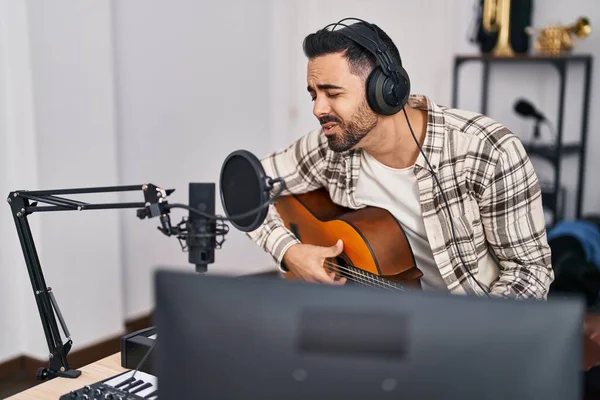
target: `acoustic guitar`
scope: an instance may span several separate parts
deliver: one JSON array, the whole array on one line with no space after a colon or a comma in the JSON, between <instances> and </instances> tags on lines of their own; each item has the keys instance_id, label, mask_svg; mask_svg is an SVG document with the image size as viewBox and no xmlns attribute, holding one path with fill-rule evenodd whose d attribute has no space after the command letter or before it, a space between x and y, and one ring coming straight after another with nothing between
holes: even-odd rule
<instances>
[{"instance_id":1,"label":"acoustic guitar","mask_svg":"<svg viewBox=\"0 0 600 400\"><path fill-rule=\"evenodd\" d=\"M276 200L275 206L285 225L302 243L323 246L333 246L340 238L344 243L344 252L334 259L326 261L324 266L327 270L347 279L347 283L393 290L420 289L420 279L423 274L417 267L410 246L403 229L394 217L386 210L375 207L367 207L357 210L342 207L332 202L325 188L302 194L282 196ZM582 369L586 371L593 367L600 366L600 314L586 312L583 330L584 335ZM287 279L298 279L291 270L283 276Z\"/></svg>"},{"instance_id":2,"label":"acoustic guitar","mask_svg":"<svg viewBox=\"0 0 600 400\"><path fill-rule=\"evenodd\" d=\"M286 227L303 243L324 246L333 246L340 238L344 244L344 251L339 257L326 261L325 268L330 272L334 272L340 277L346 277L348 283L394 290L402 290L409 287L416 289L420 288L420 277L424 274L417 268L409 243L401 226L388 210L374 207L352 210L333 203L324 188L303 194L282 196L274 203ZM284 278L293 280L298 278L291 272L287 272Z\"/></svg>"}]
</instances>

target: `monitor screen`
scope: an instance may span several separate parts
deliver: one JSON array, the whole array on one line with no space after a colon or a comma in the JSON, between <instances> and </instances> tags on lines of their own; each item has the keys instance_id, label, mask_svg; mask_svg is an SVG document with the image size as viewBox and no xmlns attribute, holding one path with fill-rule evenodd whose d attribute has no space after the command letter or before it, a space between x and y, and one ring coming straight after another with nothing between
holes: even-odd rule
<instances>
[{"instance_id":1,"label":"monitor screen","mask_svg":"<svg viewBox=\"0 0 600 400\"><path fill-rule=\"evenodd\" d=\"M157 272L155 278L157 345L152 360L157 366L160 399L203 398L236 399L333 399L443 399L581 399L581 372L583 303L572 299L552 299L548 301L493 299L414 291L399 292L355 286L335 286L287 281L273 278L223 277L162 270Z\"/></svg>"}]
</instances>

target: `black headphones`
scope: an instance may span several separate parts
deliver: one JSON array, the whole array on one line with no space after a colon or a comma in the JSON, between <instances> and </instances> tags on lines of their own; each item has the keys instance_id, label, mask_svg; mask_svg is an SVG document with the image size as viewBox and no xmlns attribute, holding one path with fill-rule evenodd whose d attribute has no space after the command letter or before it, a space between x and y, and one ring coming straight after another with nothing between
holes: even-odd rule
<instances>
[{"instance_id":1,"label":"black headphones","mask_svg":"<svg viewBox=\"0 0 600 400\"><path fill-rule=\"evenodd\" d=\"M402 66L401 60L399 65L395 63L387 47L371 24L363 20L355 18L344 18L338 22L328 25L324 29L333 26L341 25L345 27L336 31L368 50L376 58L378 65L370 74L366 82L367 93L366 94L368 103L375 113L385 115L392 115L403 109L408 100L410 92L410 82L408 74ZM361 22L347 26L341 22L347 20L355 20Z\"/></svg>"}]
</instances>

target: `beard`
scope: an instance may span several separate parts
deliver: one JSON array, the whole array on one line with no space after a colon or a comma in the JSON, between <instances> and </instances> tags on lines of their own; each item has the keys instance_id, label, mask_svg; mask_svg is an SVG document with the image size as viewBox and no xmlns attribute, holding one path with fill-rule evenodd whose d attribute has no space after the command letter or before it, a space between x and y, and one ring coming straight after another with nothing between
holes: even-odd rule
<instances>
[{"instance_id":1,"label":"beard","mask_svg":"<svg viewBox=\"0 0 600 400\"><path fill-rule=\"evenodd\" d=\"M348 150L357 145L378 123L378 116L370 108L365 100L359 107L355 115L347 122L342 121L334 116L326 116L319 119L321 124L329 122L336 122L341 132L327 136L329 148L335 152L343 152Z\"/></svg>"}]
</instances>

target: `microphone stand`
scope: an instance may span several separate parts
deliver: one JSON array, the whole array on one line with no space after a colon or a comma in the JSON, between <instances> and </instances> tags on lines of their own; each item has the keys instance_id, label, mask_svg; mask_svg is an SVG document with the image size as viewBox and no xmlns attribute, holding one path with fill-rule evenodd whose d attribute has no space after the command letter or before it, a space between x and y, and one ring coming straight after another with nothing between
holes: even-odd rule
<instances>
[{"instance_id":1,"label":"microphone stand","mask_svg":"<svg viewBox=\"0 0 600 400\"><path fill-rule=\"evenodd\" d=\"M164 190L152 184L118 186L31 191L18 191L10 192L7 201L10 205L24 256L49 350L49 368L38 368L37 378L41 380L50 379L56 377L77 378L82 372L71 368L67 359L73 343L68 329L59 308L51 287L47 287L44 277L27 216L35 212L74 211L137 208L137 216L141 219L159 216L163 227L158 229L169 236L172 232L170 221L168 204L166 199L175 189ZM120 192L142 190L144 195L144 202L92 204L57 196L59 195ZM67 340L63 343L54 313L57 315ZM51 205L38 207L38 203L46 203Z\"/></svg>"},{"instance_id":2,"label":"microphone stand","mask_svg":"<svg viewBox=\"0 0 600 400\"><path fill-rule=\"evenodd\" d=\"M540 137L540 125L542 121L541 119L537 118L535 123L533 136L535 140L538 140Z\"/></svg>"}]
</instances>

